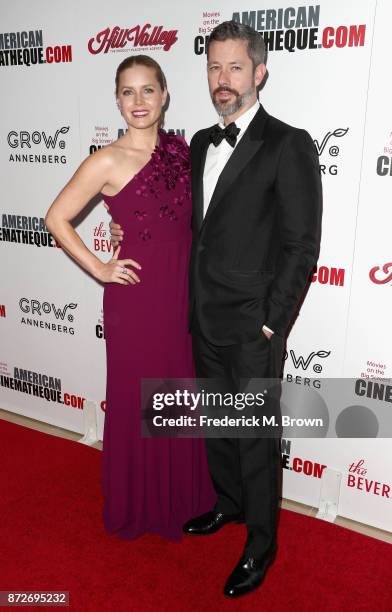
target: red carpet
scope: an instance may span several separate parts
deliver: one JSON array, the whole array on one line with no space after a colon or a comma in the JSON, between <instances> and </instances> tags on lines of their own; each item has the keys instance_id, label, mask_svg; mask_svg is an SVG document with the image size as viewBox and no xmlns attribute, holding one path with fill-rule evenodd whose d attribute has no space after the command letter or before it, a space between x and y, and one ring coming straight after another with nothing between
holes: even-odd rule
<instances>
[{"instance_id":1,"label":"red carpet","mask_svg":"<svg viewBox=\"0 0 392 612\"><path fill-rule=\"evenodd\" d=\"M221 593L225 579L237 560L244 541L244 526L231 525L209 538L185 538L183 543L170 543L157 536L149 535L132 542L125 542L105 534L101 520L100 451L0 420L1 502L0 590L69 590L71 610L100 611L212 610L317 611L392 611L392 546L321 521L282 510L279 536L280 546L277 559L267 575L263 586L255 593L235 601L227 600Z\"/></svg>"}]
</instances>

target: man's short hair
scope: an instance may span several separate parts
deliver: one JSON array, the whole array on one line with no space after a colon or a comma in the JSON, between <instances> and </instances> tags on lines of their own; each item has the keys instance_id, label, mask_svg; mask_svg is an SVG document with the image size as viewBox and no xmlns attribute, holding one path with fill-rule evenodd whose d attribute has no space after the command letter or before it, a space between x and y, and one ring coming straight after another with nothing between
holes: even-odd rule
<instances>
[{"instance_id":1,"label":"man's short hair","mask_svg":"<svg viewBox=\"0 0 392 612\"><path fill-rule=\"evenodd\" d=\"M207 59L209 46L213 42L222 42L228 40L243 40L247 41L247 52L252 62L254 70L258 64L266 64L267 58L267 49L262 35L250 26L241 24L232 20L223 22L214 28L207 42Z\"/></svg>"}]
</instances>

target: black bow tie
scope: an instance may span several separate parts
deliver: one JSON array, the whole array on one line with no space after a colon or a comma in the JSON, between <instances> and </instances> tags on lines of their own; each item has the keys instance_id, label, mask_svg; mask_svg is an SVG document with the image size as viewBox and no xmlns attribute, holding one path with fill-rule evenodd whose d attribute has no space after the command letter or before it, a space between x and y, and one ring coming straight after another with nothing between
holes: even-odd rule
<instances>
[{"instance_id":1,"label":"black bow tie","mask_svg":"<svg viewBox=\"0 0 392 612\"><path fill-rule=\"evenodd\" d=\"M211 129L210 136L210 140L214 145L216 147L221 143L223 139L226 139L229 144L233 147L235 146L237 140L237 136L242 129L238 128L234 122L232 122L223 129L217 124Z\"/></svg>"}]
</instances>

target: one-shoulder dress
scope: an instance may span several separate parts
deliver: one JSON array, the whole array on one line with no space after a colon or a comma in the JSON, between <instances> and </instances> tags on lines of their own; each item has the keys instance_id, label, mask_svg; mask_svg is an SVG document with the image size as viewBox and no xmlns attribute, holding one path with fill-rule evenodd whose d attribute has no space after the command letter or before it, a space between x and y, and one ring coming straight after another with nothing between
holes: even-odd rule
<instances>
[{"instance_id":1,"label":"one-shoulder dress","mask_svg":"<svg viewBox=\"0 0 392 612\"><path fill-rule=\"evenodd\" d=\"M191 200L189 147L181 137L159 130L159 142L147 164L114 196L103 195L114 221L122 226L124 234L118 259L133 258L143 267L136 271L142 281L134 286L108 282L104 287L103 305L107 374L102 466L103 520L106 531L125 539L132 539L147 532L156 533L173 540L181 539L183 523L193 516L211 510L216 500L206 461L204 440L195 438L141 437L140 379L145 378L191 378L195 375L192 358L191 336L188 330L188 270L191 240Z\"/></svg>"}]
</instances>

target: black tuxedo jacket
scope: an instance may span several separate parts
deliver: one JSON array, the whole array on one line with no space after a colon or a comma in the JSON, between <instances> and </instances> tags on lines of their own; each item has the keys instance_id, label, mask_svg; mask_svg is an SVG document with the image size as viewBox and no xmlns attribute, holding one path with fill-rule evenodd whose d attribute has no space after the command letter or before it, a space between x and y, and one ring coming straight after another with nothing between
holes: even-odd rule
<instances>
[{"instance_id":1,"label":"black tuxedo jacket","mask_svg":"<svg viewBox=\"0 0 392 612\"><path fill-rule=\"evenodd\" d=\"M220 176L203 221L203 173L211 128L200 130L193 137L190 144L192 172L193 211L192 220L193 237L190 268L190 328L200 332L212 343L221 346L247 342L259 337L263 323L283 337L294 316L312 270L318 259L321 232L322 192L317 151L310 136L305 130L292 127L271 116L261 106L235 148Z\"/></svg>"}]
</instances>

